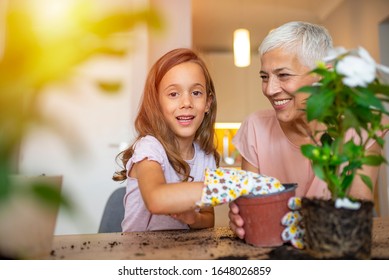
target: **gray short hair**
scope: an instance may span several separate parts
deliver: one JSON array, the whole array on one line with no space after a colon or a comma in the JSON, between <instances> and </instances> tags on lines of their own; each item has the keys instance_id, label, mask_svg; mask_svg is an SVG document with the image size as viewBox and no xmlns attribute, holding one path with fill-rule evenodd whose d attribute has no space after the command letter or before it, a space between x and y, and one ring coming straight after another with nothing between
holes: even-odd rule
<instances>
[{"instance_id":1,"label":"gray short hair","mask_svg":"<svg viewBox=\"0 0 389 280\"><path fill-rule=\"evenodd\" d=\"M272 49L281 48L296 54L299 58L300 62L312 69L316 66L316 63L324 58L332 47L332 39L328 31L325 27L315 24L299 21L293 21L282 25L279 27L269 32L269 33L262 42L259 48L259 52L261 56Z\"/></svg>"}]
</instances>

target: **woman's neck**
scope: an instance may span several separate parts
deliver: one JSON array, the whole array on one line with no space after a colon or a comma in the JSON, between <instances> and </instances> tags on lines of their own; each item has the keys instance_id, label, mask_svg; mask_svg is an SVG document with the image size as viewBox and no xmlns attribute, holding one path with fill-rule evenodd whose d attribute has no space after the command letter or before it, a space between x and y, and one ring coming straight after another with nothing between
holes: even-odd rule
<instances>
[{"instance_id":1,"label":"woman's neck","mask_svg":"<svg viewBox=\"0 0 389 280\"><path fill-rule=\"evenodd\" d=\"M311 144L320 140L320 134L316 135L313 133L319 129L324 129L324 126L316 122L311 122L309 123L305 120L301 119L292 123L279 123L282 129L289 140L295 145L300 146L306 144Z\"/></svg>"}]
</instances>

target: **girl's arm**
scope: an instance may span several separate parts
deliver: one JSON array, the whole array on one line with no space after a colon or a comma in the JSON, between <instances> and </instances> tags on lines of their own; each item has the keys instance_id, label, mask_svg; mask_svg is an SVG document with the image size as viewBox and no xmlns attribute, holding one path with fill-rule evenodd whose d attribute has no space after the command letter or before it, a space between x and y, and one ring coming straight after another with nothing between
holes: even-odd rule
<instances>
[{"instance_id":1,"label":"girl's arm","mask_svg":"<svg viewBox=\"0 0 389 280\"><path fill-rule=\"evenodd\" d=\"M212 207L205 207L207 208L203 208L197 213L196 222L194 223L189 225L191 229L192 228L194 229L207 228L214 227L214 208Z\"/></svg>"},{"instance_id":2,"label":"girl's arm","mask_svg":"<svg viewBox=\"0 0 389 280\"><path fill-rule=\"evenodd\" d=\"M196 208L196 204L201 198L203 186L203 182L189 182L167 183L166 182L160 163L146 159L135 164L134 165L130 172L130 176L138 179L139 187L142 196L146 207L152 214L165 214L165 215L182 213L189 210L193 210Z\"/></svg>"}]
</instances>

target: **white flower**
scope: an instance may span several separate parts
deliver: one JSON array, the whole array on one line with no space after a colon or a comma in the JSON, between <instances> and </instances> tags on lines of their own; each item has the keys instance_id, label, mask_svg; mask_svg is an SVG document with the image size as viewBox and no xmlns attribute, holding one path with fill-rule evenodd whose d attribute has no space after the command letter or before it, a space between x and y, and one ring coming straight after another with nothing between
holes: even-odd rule
<instances>
[{"instance_id":1,"label":"white flower","mask_svg":"<svg viewBox=\"0 0 389 280\"><path fill-rule=\"evenodd\" d=\"M348 51L343 47L335 47L330 50L329 51L327 55L324 59L324 62L329 63L329 62L333 62L335 60L339 57L347 53Z\"/></svg>"},{"instance_id":2,"label":"white flower","mask_svg":"<svg viewBox=\"0 0 389 280\"><path fill-rule=\"evenodd\" d=\"M360 202L353 202L348 198L337 198L335 201L335 208L343 208L347 209L356 210L360 208L361 204Z\"/></svg>"},{"instance_id":3,"label":"white flower","mask_svg":"<svg viewBox=\"0 0 389 280\"><path fill-rule=\"evenodd\" d=\"M336 66L337 72L345 76L343 79L344 84L350 87L365 86L371 82L375 79L376 71L376 66L374 60L372 60L370 56L364 49L360 48L359 51L359 56L347 56L340 60Z\"/></svg>"},{"instance_id":4,"label":"white flower","mask_svg":"<svg viewBox=\"0 0 389 280\"><path fill-rule=\"evenodd\" d=\"M376 64L374 60L370 55L367 50L362 47L359 47L357 50L358 56L367 62L367 63L375 65Z\"/></svg>"}]
</instances>

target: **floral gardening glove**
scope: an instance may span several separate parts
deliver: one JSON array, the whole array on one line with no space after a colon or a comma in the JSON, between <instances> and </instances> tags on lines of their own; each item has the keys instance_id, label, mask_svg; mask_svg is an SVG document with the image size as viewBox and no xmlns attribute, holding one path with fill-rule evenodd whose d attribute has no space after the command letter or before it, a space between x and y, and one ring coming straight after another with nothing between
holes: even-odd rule
<instances>
[{"instance_id":1,"label":"floral gardening glove","mask_svg":"<svg viewBox=\"0 0 389 280\"><path fill-rule=\"evenodd\" d=\"M204 186L201 200L196 204L201 207L206 206L214 206L231 202L241 196L254 195L260 195L278 192L285 190L285 187L277 179L251 172L230 168L219 168L215 169L205 169L205 175Z\"/></svg>"},{"instance_id":2,"label":"floral gardening glove","mask_svg":"<svg viewBox=\"0 0 389 280\"><path fill-rule=\"evenodd\" d=\"M281 224L286 227L283 231L281 235L282 239L286 242L290 242L295 248L300 249L304 249L304 244L303 239L305 231L303 227L301 222L303 217L300 211L301 207L301 197L291 197L288 201L288 207L292 210L284 215L281 221Z\"/></svg>"}]
</instances>

